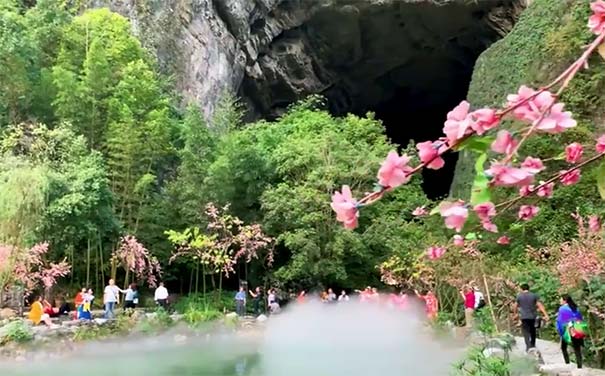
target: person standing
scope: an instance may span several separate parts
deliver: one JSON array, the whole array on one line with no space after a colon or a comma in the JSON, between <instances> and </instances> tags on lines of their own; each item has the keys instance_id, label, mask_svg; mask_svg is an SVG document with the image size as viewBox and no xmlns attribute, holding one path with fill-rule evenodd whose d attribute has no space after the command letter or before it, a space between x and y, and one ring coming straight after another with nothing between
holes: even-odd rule
<instances>
[{"instance_id":1,"label":"person standing","mask_svg":"<svg viewBox=\"0 0 605 376\"><path fill-rule=\"evenodd\" d=\"M78 313L78 319L83 320L92 320L92 303L94 299L93 291L92 289L88 289L86 293L84 294L83 299L83 303L80 305Z\"/></svg>"},{"instance_id":2,"label":"person standing","mask_svg":"<svg viewBox=\"0 0 605 376\"><path fill-rule=\"evenodd\" d=\"M333 292L332 288L328 288L327 293L327 302L330 303L334 303L337 301L337 297L335 293Z\"/></svg>"},{"instance_id":3,"label":"person standing","mask_svg":"<svg viewBox=\"0 0 605 376\"><path fill-rule=\"evenodd\" d=\"M238 316L244 316L245 312L246 298L246 293L243 286L240 286L239 291L236 293L235 298L236 308L236 312Z\"/></svg>"},{"instance_id":4,"label":"person standing","mask_svg":"<svg viewBox=\"0 0 605 376\"><path fill-rule=\"evenodd\" d=\"M584 338L586 334L584 330L583 318L576 304L569 295L563 295L561 299L561 305L558 311L556 323L557 330L561 339L561 348L565 363L568 364L570 363L569 355L567 349L570 343L574 350L578 369L582 369L582 348L584 345Z\"/></svg>"},{"instance_id":5,"label":"person standing","mask_svg":"<svg viewBox=\"0 0 605 376\"><path fill-rule=\"evenodd\" d=\"M120 289L119 287L115 285L115 281L112 279L110 279L108 284L104 290L104 306L105 310L104 317L107 319L112 319L115 317L114 310L115 306L118 302L119 294L120 292L125 293L125 290Z\"/></svg>"},{"instance_id":6,"label":"person standing","mask_svg":"<svg viewBox=\"0 0 605 376\"><path fill-rule=\"evenodd\" d=\"M474 290L468 285L463 287L463 289L460 293L462 298L464 301L465 323L467 328L472 328L473 324L473 317L475 309L475 295Z\"/></svg>"},{"instance_id":7,"label":"person standing","mask_svg":"<svg viewBox=\"0 0 605 376\"><path fill-rule=\"evenodd\" d=\"M167 309L168 298L169 296L168 290L164 287L164 283L160 282L158 287L156 289L154 295L154 299L155 303L164 309Z\"/></svg>"},{"instance_id":8,"label":"person standing","mask_svg":"<svg viewBox=\"0 0 605 376\"><path fill-rule=\"evenodd\" d=\"M262 295L260 287L256 287L254 291L250 290L249 292L253 299L253 308L255 316L259 316L261 313L260 305L261 301Z\"/></svg>"},{"instance_id":9,"label":"person standing","mask_svg":"<svg viewBox=\"0 0 605 376\"><path fill-rule=\"evenodd\" d=\"M124 305L124 309L135 309L138 302L138 296L137 287L135 283L129 285L125 292Z\"/></svg>"},{"instance_id":10,"label":"person standing","mask_svg":"<svg viewBox=\"0 0 605 376\"><path fill-rule=\"evenodd\" d=\"M338 302L348 302L349 300L349 296L347 295L345 290L342 290L341 293L338 298Z\"/></svg>"},{"instance_id":11,"label":"person standing","mask_svg":"<svg viewBox=\"0 0 605 376\"><path fill-rule=\"evenodd\" d=\"M433 320L437 318L438 312L438 299L432 291L428 290L425 290L421 293L415 291L416 296L425 302L425 311L428 319Z\"/></svg>"},{"instance_id":12,"label":"person standing","mask_svg":"<svg viewBox=\"0 0 605 376\"><path fill-rule=\"evenodd\" d=\"M473 287L475 298L475 308L474 306L475 312L476 312L483 308L486 305L483 293L481 292L479 288L475 286L476 287Z\"/></svg>"},{"instance_id":13,"label":"person standing","mask_svg":"<svg viewBox=\"0 0 605 376\"><path fill-rule=\"evenodd\" d=\"M537 311L539 310L542 314L545 321L549 322L549 317L538 295L530 291L528 283L521 284L521 292L517 297L514 306L515 313L518 311L517 317L521 320L521 327L526 347L526 351L536 346L536 327Z\"/></svg>"}]
</instances>

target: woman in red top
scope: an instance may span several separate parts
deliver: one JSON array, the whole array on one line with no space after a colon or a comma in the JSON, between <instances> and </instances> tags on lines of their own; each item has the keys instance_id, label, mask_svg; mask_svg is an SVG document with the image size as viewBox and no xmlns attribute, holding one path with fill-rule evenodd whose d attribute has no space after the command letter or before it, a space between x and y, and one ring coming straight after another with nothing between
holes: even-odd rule
<instances>
[{"instance_id":1,"label":"woman in red top","mask_svg":"<svg viewBox=\"0 0 605 376\"><path fill-rule=\"evenodd\" d=\"M464 301L466 327L468 328L472 327L473 318L475 305L475 294L472 288L468 286L464 286L462 291L460 293Z\"/></svg>"}]
</instances>

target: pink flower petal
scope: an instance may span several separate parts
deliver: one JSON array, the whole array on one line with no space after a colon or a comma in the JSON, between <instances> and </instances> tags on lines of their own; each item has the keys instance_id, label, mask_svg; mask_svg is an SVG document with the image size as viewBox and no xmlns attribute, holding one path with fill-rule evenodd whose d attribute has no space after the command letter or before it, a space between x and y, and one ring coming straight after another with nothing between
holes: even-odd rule
<instances>
[{"instance_id":1,"label":"pink flower petal","mask_svg":"<svg viewBox=\"0 0 605 376\"><path fill-rule=\"evenodd\" d=\"M450 229L454 229L458 232L461 231L467 219L468 215L468 210L462 202L445 202L440 205L440 212L441 216L445 218L445 223L446 227Z\"/></svg>"},{"instance_id":2,"label":"pink flower petal","mask_svg":"<svg viewBox=\"0 0 605 376\"><path fill-rule=\"evenodd\" d=\"M579 162L583 154L583 149L582 145L576 142L573 143L568 145L565 147L566 160L568 163L572 163L574 164Z\"/></svg>"},{"instance_id":3,"label":"pink flower petal","mask_svg":"<svg viewBox=\"0 0 605 376\"><path fill-rule=\"evenodd\" d=\"M504 245L508 245L510 243L510 239L506 236L502 236L496 240L497 244Z\"/></svg>"},{"instance_id":4,"label":"pink flower petal","mask_svg":"<svg viewBox=\"0 0 605 376\"><path fill-rule=\"evenodd\" d=\"M597 143L595 147L597 152L600 153L601 153L605 152L605 135L602 135L597 139Z\"/></svg>"},{"instance_id":5,"label":"pink flower petal","mask_svg":"<svg viewBox=\"0 0 605 376\"><path fill-rule=\"evenodd\" d=\"M518 217L520 219L524 221L526 221L530 220L536 216L539 212L539 208L535 206L531 205L522 205L519 210Z\"/></svg>"},{"instance_id":6,"label":"pink flower petal","mask_svg":"<svg viewBox=\"0 0 605 376\"><path fill-rule=\"evenodd\" d=\"M414 169L408 165L410 158L406 155L399 156L397 152L391 151L383 162L379 170L378 175L379 184L388 189L392 189L408 182L411 178L410 172Z\"/></svg>"}]
</instances>

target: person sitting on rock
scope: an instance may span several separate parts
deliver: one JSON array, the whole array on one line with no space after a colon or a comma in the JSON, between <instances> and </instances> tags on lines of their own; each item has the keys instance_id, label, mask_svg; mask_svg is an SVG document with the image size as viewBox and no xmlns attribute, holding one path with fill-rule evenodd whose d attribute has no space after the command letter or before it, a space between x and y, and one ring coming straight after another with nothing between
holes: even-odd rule
<instances>
[{"instance_id":1,"label":"person sitting on rock","mask_svg":"<svg viewBox=\"0 0 605 376\"><path fill-rule=\"evenodd\" d=\"M59 315L59 308L56 308L45 299L42 300L44 314L45 313L49 315L51 318L60 316Z\"/></svg>"},{"instance_id":2,"label":"person sitting on rock","mask_svg":"<svg viewBox=\"0 0 605 376\"><path fill-rule=\"evenodd\" d=\"M83 300L81 305L79 306L78 311L78 319L83 320L92 320L92 314L91 312L92 302L94 299L94 297L92 289L88 289L88 290L83 296Z\"/></svg>"},{"instance_id":3,"label":"person sitting on rock","mask_svg":"<svg viewBox=\"0 0 605 376\"><path fill-rule=\"evenodd\" d=\"M50 327L52 323L48 314L44 312L43 300L42 296L37 296L31 306L30 311L28 315L28 319L32 321L34 325L38 325L42 322Z\"/></svg>"},{"instance_id":4,"label":"person sitting on rock","mask_svg":"<svg viewBox=\"0 0 605 376\"><path fill-rule=\"evenodd\" d=\"M84 296L86 293L86 288L82 288L76 295L74 299L74 305L75 309L74 314L74 319L78 319L78 314L81 309L81 305L83 304L84 300Z\"/></svg>"}]
</instances>

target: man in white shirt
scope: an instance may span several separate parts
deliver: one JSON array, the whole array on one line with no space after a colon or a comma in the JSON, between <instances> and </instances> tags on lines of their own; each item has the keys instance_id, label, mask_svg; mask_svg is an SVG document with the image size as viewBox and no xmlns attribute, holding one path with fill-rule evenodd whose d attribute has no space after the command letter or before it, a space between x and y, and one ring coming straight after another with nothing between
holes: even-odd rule
<instances>
[{"instance_id":1,"label":"man in white shirt","mask_svg":"<svg viewBox=\"0 0 605 376\"><path fill-rule=\"evenodd\" d=\"M115 316L113 311L118 301L119 295L120 292L124 293L125 291L116 286L114 280L110 279L108 284L104 290L104 309L105 307L104 317L107 319L113 319Z\"/></svg>"},{"instance_id":2,"label":"man in white shirt","mask_svg":"<svg viewBox=\"0 0 605 376\"><path fill-rule=\"evenodd\" d=\"M164 286L164 282L160 282L159 286L155 289L154 299L156 303L157 304L165 309L167 308L167 302L169 295L169 294L167 290Z\"/></svg>"}]
</instances>

